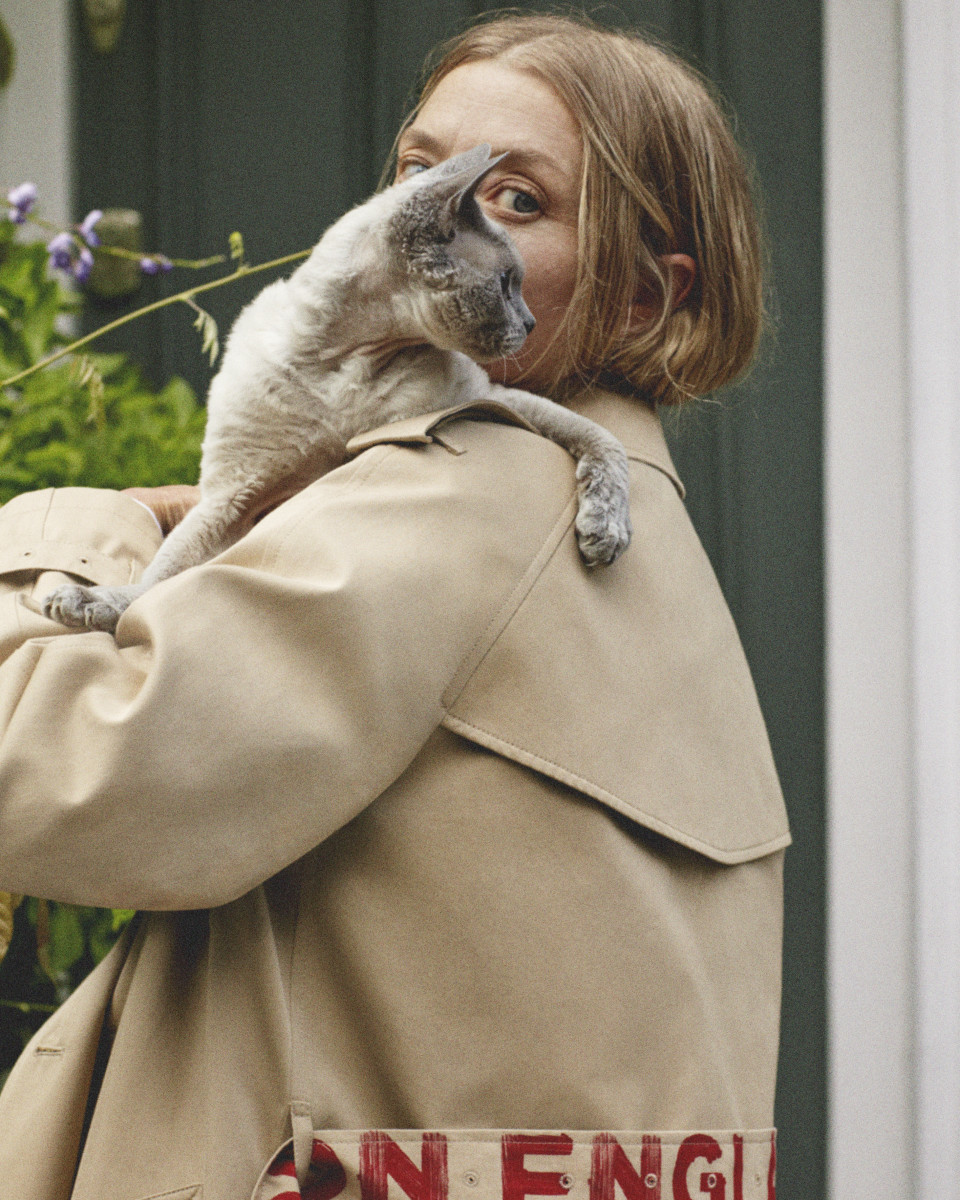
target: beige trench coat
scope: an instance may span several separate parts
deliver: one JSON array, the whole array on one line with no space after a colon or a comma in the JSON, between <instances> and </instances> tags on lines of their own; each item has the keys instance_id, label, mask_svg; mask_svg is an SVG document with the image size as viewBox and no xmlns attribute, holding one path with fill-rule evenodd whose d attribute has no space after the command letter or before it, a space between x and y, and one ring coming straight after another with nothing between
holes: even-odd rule
<instances>
[{"instance_id":1,"label":"beige trench coat","mask_svg":"<svg viewBox=\"0 0 960 1200\"><path fill-rule=\"evenodd\" d=\"M612 568L586 571L576 552L574 466L566 452L501 415L451 412L389 426L355 440L352 460L276 510L229 552L150 591L110 635L66 632L38 614L36 599L70 576L108 584L135 579L160 541L150 514L123 495L74 488L21 496L0 510L0 888L59 900L142 910L115 950L35 1037L0 1095L0 1200L241 1200L296 1195L312 1179L317 1198L519 1200L529 1194L631 1200L772 1196L772 1113L779 1021L782 851L789 839L780 791L750 676L729 613L687 517L656 414L630 400L594 392L575 405L617 433L632 456L633 545Z\"/></svg>"}]
</instances>

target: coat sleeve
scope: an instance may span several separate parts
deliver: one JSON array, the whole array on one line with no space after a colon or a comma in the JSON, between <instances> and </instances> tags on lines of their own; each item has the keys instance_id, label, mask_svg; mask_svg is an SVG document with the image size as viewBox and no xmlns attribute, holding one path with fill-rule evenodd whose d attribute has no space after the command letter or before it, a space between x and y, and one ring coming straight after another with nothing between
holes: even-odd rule
<instances>
[{"instance_id":1,"label":"coat sleeve","mask_svg":"<svg viewBox=\"0 0 960 1200\"><path fill-rule=\"evenodd\" d=\"M83 904L149 909L209 907L228 902L283 868L343 826L401 774L444 715L440 698L459 664L526 575L559 525L572 519L573 475L568 459L558 474L556 448L520 430L470 423L470 452L454 457L438 446L378 447L320 480L263 520L251 534L219 558L156 586L126 612L116 634L65 632L39 614L36 599L61 581L60 570L102 583L135 577L157 546L149 517L125 497L81 489L19 497L0 510L3 663L0 667L0 888ZM497 493L517 469L540 477L508 507ZM529 462L530 451L547 455L556 483L544 488L542 466Z\"/></svg>"}]
</instances>

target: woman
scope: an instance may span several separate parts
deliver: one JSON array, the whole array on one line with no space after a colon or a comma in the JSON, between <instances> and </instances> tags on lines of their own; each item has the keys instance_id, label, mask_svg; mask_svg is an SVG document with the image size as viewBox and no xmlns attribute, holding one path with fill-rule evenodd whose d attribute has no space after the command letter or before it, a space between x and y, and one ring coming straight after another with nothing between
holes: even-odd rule
<instances>
[{"instance_id":1,"label":"woman","mask_svg":"<svg viewBox=\"0 0 960 1200\"><path fill-rule=\"evenodd\" d=\"M484 184L483 205L508 227L526 261L525 294L538 326L518 359L487 365L492 378L545 390L612 429L631 454L634 545L613 568L587 573L575 550L573 463L559 448L514 425L442 412L354 439L349 462L277 509L227 554L152 591L125 614L116 636L67 633L38 616L34 602L70 574L103 583L134 578L160 541L152 516L128 496L74 489L18 497L0 512L4 666L0 670L0 887L56 899L142 910L116 949L30 1043L0 1098L0 1195L49 1200L230 1200L302 1194L427 1199L541 1195L750 1198L773 1195L772 1108L778 1031L782 850L789 839L776 777L746 664L715 580L688 521L654 408L723 384L748 365L760 323L758 241L742 164L717 109L693 74L640 40L597 32L564 18L506 18L467 32L443 57L397 144L401 177L484 140L509 155ZM142 497L162 513L166 493Z\"/></svg>"}]
</instances>

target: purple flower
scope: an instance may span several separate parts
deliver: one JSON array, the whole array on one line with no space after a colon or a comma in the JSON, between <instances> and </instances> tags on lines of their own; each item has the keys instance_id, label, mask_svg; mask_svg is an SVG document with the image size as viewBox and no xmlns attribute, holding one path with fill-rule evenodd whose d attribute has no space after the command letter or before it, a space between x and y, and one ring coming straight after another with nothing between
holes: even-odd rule
<instances>
[{"instance_id":1,"label":"purple flower","mask_svg":"<svg viewBox=\"0 0 960 1200\"><path fill-rule=\"evenodd\" d=\"M171 271L173 264L170 259L162 255L154 255L141 258L140 263L140 269L144 274L151 275L156 275L161 271L166 272Z\"/></svg>"},{"instance_id":2,"label":"purple flower","mask_svg":"<svg viewBox=\"0 0 960 1200\"><path fill-rule=\"evenodd\" d=\"M84 247L79 250L79 255L73 266L73 274L77 281L81 283L85 282L89 276L94 263L93 255L88 248Z\"/></svg>"},{"instance_id":3,"label":"purple flower","mask_svg":"<svg viewBox=\"0 0 960 1200\"><path fill-rule=\"evenodd\" d=\"M70 233L63 232L54 236L47 244L50 265L54 268L71 272L78 282L84 282L89 276L94 264L93 253Z\"/></svg>"},{"instance_id":4,"label":"purple flower","mask_svg":"<svg viewBox=\"0 0 960 1200\"><path fill-rule=\"evenodd\" d=\"M9 219L13 222L19 224L24 223L26 217L36 202L38 194L36 186L32 183L26 182L9 190L7 194L7 199L10 206L9 213Z\"/></svg>"},{"instance_id":5,"label":"purple flower","mask_svg":"<svg viewBox=\"0 0 960 1200\"><path fill-rule=\"evenodd\" d=\"M103 216L102 210L94 209L88 213L79 226L79 232L82 237L90 247L96 247L101 244L101 240L93 228Z\"/></svg>"},{"instance_id":6,"label":"purple flower","mask_svg":"<svg viewBox=\"0 0 960 1200\"><path fill-rule=\"evenodd\" d=\"M47 244L46 248L50 258L50 265L55 268L63 270L71 270L73 266L73 261L76 248L74 239L71 234L63 232L54 236Z\"/></svg>"}]
</instances>

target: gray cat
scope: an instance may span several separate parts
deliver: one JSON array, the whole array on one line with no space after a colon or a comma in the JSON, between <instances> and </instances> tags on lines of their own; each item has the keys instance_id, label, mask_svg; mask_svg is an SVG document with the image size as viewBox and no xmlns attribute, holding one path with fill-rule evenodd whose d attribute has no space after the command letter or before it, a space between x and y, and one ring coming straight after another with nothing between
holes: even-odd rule
<instances>
[{"instance_id":1,"label":"gray cat","mask_svg":"<svg viewBox=\"0 0 960 1200\"><path fill-rule=\"evenodd\" d=\"M66 625L113 631L122 612L150 586L215 556L247 532L266 503L276 503L344 461L346 443L352 436L389 422L479 399L496 399L576 457L579 510L575 525L581 554L588 565L611 563L630 543L628 466L623 446L603 428L543 397L493 384L475 360L488 361L516 353L535 323L521 296L522 262L505 232L487 219L474 195L478 184L498 161L483 144L380 192L336 221L291 278L270 284L242 311L231 330L220 371L211 383L200 476L201 500L166 539L138 584L119 587L62 586L44 599L43 612Z\"/></svg>"}]
</instances>

